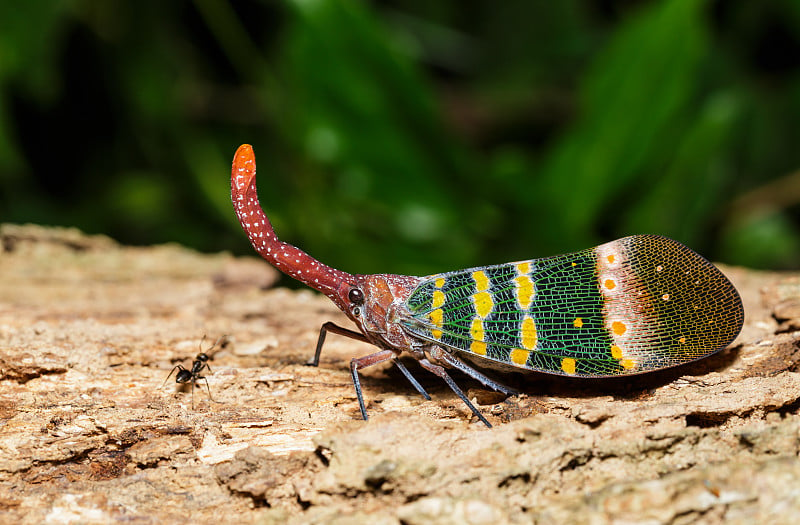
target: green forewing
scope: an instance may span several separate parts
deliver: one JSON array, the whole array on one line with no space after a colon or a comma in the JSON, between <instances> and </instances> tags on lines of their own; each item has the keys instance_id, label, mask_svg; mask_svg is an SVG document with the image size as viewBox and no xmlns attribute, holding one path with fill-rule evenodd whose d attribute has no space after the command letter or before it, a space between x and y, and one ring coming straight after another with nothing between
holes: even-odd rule
<instances>
[{"instance_id":1,"label":"green forewing","mask_svg":"<svg viewBox=\"0 0 800 525\"><path fill-rule=\"evenodd\" d=\"M717 268L681 243L659 236L631 236L580 252L541 259L469 269L425 277L405 302L409 315L402 324L412 335L450 349L471 354L502 364L538 371L589 377L638 373L681 364L707 355L727 346L740 331L743 321L743 305L733 285Z\"/></svg>"}]
</instances>

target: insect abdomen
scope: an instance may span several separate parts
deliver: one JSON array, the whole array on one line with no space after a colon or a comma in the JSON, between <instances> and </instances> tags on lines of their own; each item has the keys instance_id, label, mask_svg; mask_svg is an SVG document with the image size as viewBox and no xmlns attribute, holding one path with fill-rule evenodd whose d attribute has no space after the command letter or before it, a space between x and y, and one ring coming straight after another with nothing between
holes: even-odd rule
<instances>
[{"instance_id":1,"label":"insect abdomen","mask_svg":"<svg viewBox=\"0 0 800 525\"><path fill-rule=\"evenodd\" d=\"M723 348L735 338L743 323L743 310L738 293L721 272L706 260L678 242L660 236L632 236L581 252L542 259L472 269L431 276L421 283L406 302L413 319L405 326L415 335L448 348L473 354L501 364L545 372L582 376L608 376L649 371L690 361Z\"/></svg>"}]
</instances>

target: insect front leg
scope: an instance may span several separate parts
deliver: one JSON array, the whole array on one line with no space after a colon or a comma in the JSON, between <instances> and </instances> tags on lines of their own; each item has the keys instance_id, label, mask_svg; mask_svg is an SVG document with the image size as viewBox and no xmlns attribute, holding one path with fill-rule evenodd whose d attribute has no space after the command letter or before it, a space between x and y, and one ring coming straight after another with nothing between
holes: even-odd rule
<instances>
[{"instance_id":1,"label":"insect front leg","mask_svg":"<svg viewBox=\"0 0 800 525\"><path fill-rule=\"evenodd\" d=\"M310 366L318 366L322 347L326 338L327 332L330 332L367 343L371 342L361 333L339 326L332 322L326 322L321 326L318 341L316 347L314 358L306 364Z\"/></svg>"}]
</instances>

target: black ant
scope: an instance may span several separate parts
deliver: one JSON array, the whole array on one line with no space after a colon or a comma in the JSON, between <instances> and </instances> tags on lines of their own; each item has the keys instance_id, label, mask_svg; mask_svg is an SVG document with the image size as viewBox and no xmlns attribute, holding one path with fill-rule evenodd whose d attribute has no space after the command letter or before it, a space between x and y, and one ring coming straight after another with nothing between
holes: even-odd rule
<instances>
[{"instance_id":1,"label":"black ant","mask_svg":"<svg viewBox=\"0 0 800 525\"><path fill-rule=\"evenodd\" d=\"M212 372L208 362L210 358L205 352L199 352L192 364L191 369L188 369L180 364L176 365L169 374L162 385L162 388L177 369L176 378L176 383L183 384L191 382L192 386L192 409L194 409L194 388L197 380L205 380L209 399L213 402L217 402L211 395L209 385L206 377L199 374L205 369ZM222 335L207 352L209 352L214 349L226 336ZM205 339L205 335L199 345L202 350L202 344Z\"/></svg>"}]
</instances>

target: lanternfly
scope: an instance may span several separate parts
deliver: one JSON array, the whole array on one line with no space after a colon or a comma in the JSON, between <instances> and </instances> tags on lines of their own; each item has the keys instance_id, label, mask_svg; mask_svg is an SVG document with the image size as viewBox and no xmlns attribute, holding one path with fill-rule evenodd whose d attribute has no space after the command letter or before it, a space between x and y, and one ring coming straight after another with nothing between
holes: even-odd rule
<instances>
[{"instance_id":1,"label":"lanternfly","mask_svg":"<svg viewBox=\"0 0 800 525\"><path fill-rule=\"evenodd\" d=\"M232 201L239 220L255 249L279 270L328 296L358 328L358 332L328 322L322 326L313 362L316 366L327 331L376 345L378 352L351 360L350 366L362 416L368 419L357 371L391 359L420 394L431 399L398 358L404 352L417 359L421 366L441 378L484 424L492 426L447 373L450 368L458 369L490 388L510 395L514 391L486 376L474 367L506 368L582 377L605 377L648 372L689 362L719 351L733 341L743 325L743 306L735 287L713 264L677 241L654 235L635 235L571 254L455 271L423 277L387 274L354 275L326 266L295 247L279 240L258 201L255 182L256 168L252 147L242 144L234 157L231 180Z\"/></svg>"}]
</instances>

